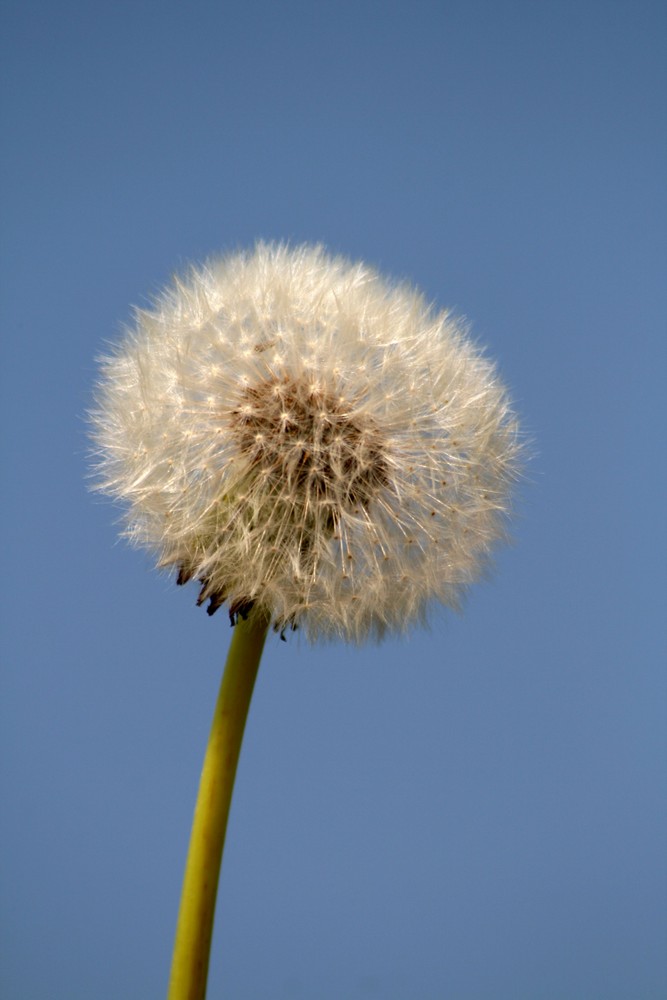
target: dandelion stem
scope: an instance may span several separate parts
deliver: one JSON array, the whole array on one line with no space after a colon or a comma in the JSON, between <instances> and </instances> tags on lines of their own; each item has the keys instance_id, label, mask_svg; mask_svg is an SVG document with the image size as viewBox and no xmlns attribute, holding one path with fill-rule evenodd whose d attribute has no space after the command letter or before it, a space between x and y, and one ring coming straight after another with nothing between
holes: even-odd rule
<instances>
[{"instance_id":1,"label":"dandelion stem","mask_svg":"<svg viewBox=\"0 0 667 1000\"><path fill-rule=\"evenodd\" d=\"M173 955L168 995L168 1000L204 1000L205 995L219 872L235 776L246 719L268 627L268 619L260 612L254 610L245 621L240 619L235 627L215 710L199 786L184 877Z\"/></svg>"}]
</instances>

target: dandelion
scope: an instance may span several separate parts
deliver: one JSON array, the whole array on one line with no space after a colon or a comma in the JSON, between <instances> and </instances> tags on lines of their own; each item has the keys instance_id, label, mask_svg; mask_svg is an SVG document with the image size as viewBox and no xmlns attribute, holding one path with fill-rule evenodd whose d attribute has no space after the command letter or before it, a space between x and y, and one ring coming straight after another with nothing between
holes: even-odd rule
<instances>
[{"instance_id":1,"label":"dandelion","mask_svg":"<svg viewBox=\"0 0 667 1000\"><path fill-rule=\"evenodd\" d=\"M478 574L503 529L517 457L517 426L496 373L447 313L434 314L416 291L391 285L366 266L327 256L321 248L259 245L253 254L231 256L176 281L151 310L137 312L136 325L114 356L105 362L95 421L103 488L128 504L128 538L154 552L161 567L173 568L180 583L197 578L210 614L226 603L233 620L256 606L265 609L277 631L298 625L310 638L333 637L362 641L421 620L433 601L456 607L465 588Z\"/></svg>"},{"instance_id":2,"label":"dandelion","mask_svg":"<svg viewBox=\"0 0 667 1000\"><path fill-rule=\"evenodd\" d=\"M458 607L465 589L484 570L494 545L503 537L519 455L517 423L498 375L450 313L434 311L414 289L389 283L369 267L327 255L322 248L259 244L252 252L228 256L175 281L150 310L140 311L123 344L104 362L93 420L100 488L126 504L126 536L155 554L159 566L174 571L179 585L197 579L200 603L212 614L225 605L235 630L201 784L210 789L220 766L222 739L236 741L236 757L266 630L302 629L308 639L335 638L360 642L424 621L434 603ZM169 998L204 997L210 930L193 930L196 918L184 910L212 861L202 846L198 861L188 863ZM234 759L223 802L215 806L218 845L221 852L235 766ZM236 699L234 735L220 736L221 719L230 719L229 698ZM196 813L190 854L211 837L198 834ZM218 869L207 916L211 926Z\"/></svg>"}]
</instances>

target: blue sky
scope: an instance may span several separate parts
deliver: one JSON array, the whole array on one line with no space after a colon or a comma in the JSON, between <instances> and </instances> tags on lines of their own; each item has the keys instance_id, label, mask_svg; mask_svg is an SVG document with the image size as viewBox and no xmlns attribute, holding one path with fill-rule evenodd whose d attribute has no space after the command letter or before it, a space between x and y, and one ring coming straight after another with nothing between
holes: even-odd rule
<instances>
[{"instance_id":1,"label":"blue sky","mask_svg":"<svg viewBox=\"0 0 667 1000\"><path fill-rule=\"evenodd\" d=\"M227 842L210 972L210 997L283 1000L657 1000L667 993L665 831L665 518L666 14L662 4L646 0L393 2L41 3L3 2L2 315L3 546L2 873L0 991L7 1000L147 1000L164 996L193 799L229 632L224 616L209 619L142 555L117 542L117 510L87 492L86 410L95 376L95 359L138 306L188 263L265 238L317 242L419 285L433 302L464 314L499 366L535 446L510 547L499 555L495 576L472 591L463 615L435 614L430 631L360 649L269 640L248 722Z\"/></svg>"}]
</instances>

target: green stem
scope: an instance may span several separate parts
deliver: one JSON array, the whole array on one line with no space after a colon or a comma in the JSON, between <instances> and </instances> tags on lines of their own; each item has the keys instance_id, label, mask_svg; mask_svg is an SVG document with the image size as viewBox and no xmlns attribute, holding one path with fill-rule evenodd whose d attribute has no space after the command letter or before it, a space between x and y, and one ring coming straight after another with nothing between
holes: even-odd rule
<instances>
[{"instance_id":1,"label":"green stem","mask_svg":"<svg viewBox=\"0 0 667 1000\"><path fill-rule=\"evenodd\" d=\"M168 1000L204 1000L205 995L219 872L236 770L245 723L268 627L267 618L260 612L251 612L247 621L239 620L234 630L214 715L201 776L186 865L176 932L168 995Z\"/></svg>"}]
</instances>

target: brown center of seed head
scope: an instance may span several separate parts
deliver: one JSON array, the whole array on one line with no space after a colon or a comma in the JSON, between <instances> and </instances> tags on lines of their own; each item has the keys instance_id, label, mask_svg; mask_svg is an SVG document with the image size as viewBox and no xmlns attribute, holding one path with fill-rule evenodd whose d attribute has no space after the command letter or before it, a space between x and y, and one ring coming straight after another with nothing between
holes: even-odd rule
<instances>
[{"instance_id":1,"label":"brown center of seed head","mask_svg":"<svg viewBox=\"0 0 667 1000\"><path fill-rule=\"evenodd\" d=\"M375 424L368 416L354 412L355 408L331 391L302 379L286 376L269 378L246 388L237 407L231 413L231 425L239 450L255 471L261 473L274 489L279 485L284 492L285 500L300 509L309 508L320 511L333 527L340 512L368 506L380 488L387 484L387 466L381 436Z\"/></svg>"}]
</instances>

